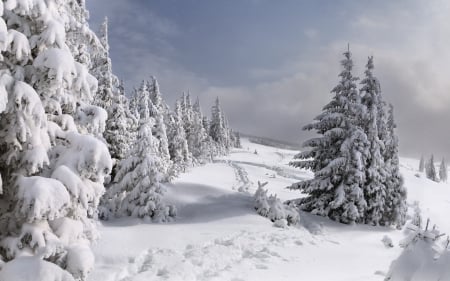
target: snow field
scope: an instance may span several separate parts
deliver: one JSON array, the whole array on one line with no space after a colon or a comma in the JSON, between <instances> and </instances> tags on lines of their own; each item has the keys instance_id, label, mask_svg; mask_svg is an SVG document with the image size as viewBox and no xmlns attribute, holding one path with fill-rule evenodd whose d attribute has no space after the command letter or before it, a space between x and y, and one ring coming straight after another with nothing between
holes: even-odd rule
<instances>
[{"instance_id":1,"label":"snow field","mask_svg":"<svg viewBox=\"0 0 450 281\"><path fill-rule=\"evenodd\" d=\"M302 212L300 225L282 229L273 226L271 221L256 214L253 208L253 195L259 181L269 183L264 187L283 200L301 197L300 192L284 189L292 183L298 181L298 177L312 177L310 172L293 169L286 165L296 152L251 143L242 139L243 149L239 149L213 163L194 168L166 186L168 191L164 199L178 207L178 216L175 222L163 224L153 224L140 220L122 219L105 223L99 227L102 237L94 248L97 265L89 280L116 281L166 280L318 280L354 281L359 280L383 280L392 260L398 257L402 250L398 243L406 236L402 231L390 228L361 225L345 225ZM408 192L408 203L419 201L424 217L429 217L443 232L450 233L450 223L446 222L442 213L450 211L450 185L445 183L433 183L422 174L416 178L418 160L401 158L401 169ZM381 240L386 236L392 239L394 247L388 249ZM238 192L243 185L249 192ZM258 154L253 153L256 148Z\"/></svg>"}]
</instances>

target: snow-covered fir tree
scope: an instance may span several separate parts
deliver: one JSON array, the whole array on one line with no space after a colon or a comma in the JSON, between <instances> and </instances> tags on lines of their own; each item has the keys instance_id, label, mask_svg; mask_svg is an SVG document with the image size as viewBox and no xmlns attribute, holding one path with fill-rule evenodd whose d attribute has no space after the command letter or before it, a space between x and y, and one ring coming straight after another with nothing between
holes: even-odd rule
<instances>
[{"instance_id":1,"label":"snow-covered fir tree","mask_svg":"<svg viewBox=\"0 0 450 281\"><path fill-rule=\"evenodd\" d=\"M197 161L201 163L205 162L208 157L208 139L207 132L203 125L203 115L202 113L199 99L197 98L192 108L191 119L190 126L189 135L187 135L187 140L189 149L193 156Z\"/></svg>"},{"instance_id":2,"label":"snow-covered fir tree","mask_svg":"<svg viewBox=\"0 0 450 281\"><path fill-rule=\"evenodd\" d=\"M173 118L172 125L169 132L169 137L170 141L169 146L170 159L172 160L173 164L172 170L175 175L186 171L186 168L192 165L192 156L189 150L182 119L183 117L181 102L177 100L175 107L175 111L172 117Z\"/></svg>"},{"instance_id":3,"label":"snow-covered fir tree","mask_svg":"<svg viewBox=\"0 0 450 281\"><path fill-rule=\"evenodd\" d=\"M222 110L222 117L224 129L225 136L224 139L224 145L227 152L229 151L232 146L232 132L229 126L229 123L227 118L224 112Z\"/></svg>"},{"instance_id":4,"label":"snow-covered fir tree","mask_svg":"<svg viewBox=\"0 0 450 281\"><path fill-rule=\"evenodd\" d=\"M385 149L384 158L384 162L387 168L387 175L385 184L386 190L385 208L382 220L386 226L391 224L395 225L399 228L404 225L406 220L407 204L406 202L407 192L403 184L403 178L400 173L398 149L398 139L395 132L396 126L394 116L394 106L389 104L386 125L386 137L381 138L384 142Z\"/></svg>"},{"instance_id":5,"label":"snow-covered fir tree","mask_svg":"<svg viewBox=\"0 0 450 281\"><path fill-rule=\"evenodd\" d=\"M129 109L128 100L125 95L122 83L112 72L112 63L109 54L108 29L108 21L106 17L101 26L100 35L100 46L96 46L95 50L95 54L92 60L92 70L98 81L98 89L94 99L97 105L105 109L108 115L105 126L105 131L103 135L110 151L112 158L117 161L122 160L125 156L130 144L133 140L133 129L135 129L137 122Z\"/></svg>"},{"instance_id":6,"label":"snow-covered fir tree","mask_svg":"<svg viewBox=\"0 0 450 281\"><path fill-rule=\"evenodd\" d=\"M343 69L340 75L341 79L339 83L332 91L334 95L330 103L325 106L322 113L315 118L315 122L305 126L303 130L314 130L322 136L308 140L303 144L311 150L300 152L290 164L295 167L311 169L314 173L314 178L292 185L290 189L299 189L309 195L299 201L301 208L316 214L329 217L334 220L346 223L364 222L367 203L364 197L365 173L365 165L369 152L369 144L364 130L357 125L364 112L356 86L355 82L357 78L352 75L353 64L350 51L344 53L345 58L341 62Z\"/></svg>"},{"instance_id":7,"label":"snow-covered fir tree","mask_svg":"<svg viewBox=\"0 0 450 281\"><path fill-rule=\"evenodd\" d=\"M92 72L96 77L98 81L98 90L95 96L95 104L103 108L108 111L110 107L113 103L113 99L115 88L117 88L119 81L117 77L113 75L112 70L112 64L109 55L108 28L108 21L106 17L101 25L100 34L100 46L97 46L97 51L95 55L92 59Z\"/></svg>"},{"instance_id":8,"label":"snow-covered fir tree","mask_svg":"<svg viewBox=\"0 0 450 281\"><path fill-rule=\"evenodd\" d=\"M40 274L47 269L67 280L85 280L93 265L93 256L89 245L97 236L94 225L91 220L95 215L99 199L103 191L103 181L111 170L112 162L106 146L91 134L101 134L104 126L106 114L103 109L91 105L91 100L97 89L97 80L88 72L89 53L79 45L93 34L85 20L87 12L78 1L9 1L1 4L0 30L2 58L0 74L0 172L3 184L0 202L0 259L6 262L3 267L33 260L35 266L26 270L33 270L36 280L42 280Z\"/></svg>"},{"instance_id":9,"label":"snow-covered fir tree","mask_svg":"<svg viewBox=\"0 0 450 281\"><path fill-rule=\"evenodd\" d=\"M116 160L116 162L122 160L126 155L137 134L137 119L131 112L129 108L129 101L125 94L122 84L120 83L116 93L113 95L113 102L109 110L110 111L106 123L105 131L103 135L108 145L112 158Z\"/></svg>"},{"instance_id":10,"label":"snow-covered fir tree","mask_svg":"<svg viewBox=\"0 0 450 281\"><path fill-rule=\"evenodd\" d=\"M234 147L238 148L242 148L240 134L239 132L236 132L234 133L235 137L235 142Z\"/></svg>"},{"instance_id":11,"label":"snow-covered fir tree","mask_svg":"<svg viewBox=\"0 0 450 281\"><path fill-rule=\"evenodd\" d=\"M447 182L448 176L448 172L447 165L445 159L446 158L442 158L442 160L440 164L439 173L439 177L440 181L445 182Z\"/></svg>"},{"instance_id":12,"label":"snow-covered fir tree","mask_svg":"<svg viewBox=\"0 0 450 281\"><path fill-rule=\"evenodd\" d=\"M361 82L362 86L361 90L362 102L366 108L366 113L361 124L366 132L369 143L370 144L366 167L366 181L364 189L364 194L367 204L365 218L365 222L376 225L385 223L381 221L383 214L385 205L386 189L385 182L388 175L387 167L384 162L385 146L380 138L387 134L381 131L387 126L380 126L386 119L385 108L378 79L373 74L374 65L373 62L373 57L369 57L365 72L365 77Z\"/></svg>"},{"instance_id":13,"label":"snow-covered fir tree","mask_svg":"<svg viewBox=\"0 0 450 281\"><path fill-rule=\"evenodd\" d=\"M370 57L366 66L365 76L362 82L361 95L357 94L354 83L356 79L351 74L353 64L349 51L344 53L345 58L342 62L344 69L340 75L341 81L339 85L333 89L335 95L330 103L325 106L322 113L315 118L315 122L304 127L305 130L315 130L322 136L308 140L303 144L311 150L299 153L291 164L296 167L311 169L315 174L313 179L294 184L291 188L303 190L308 196L297 201L301 207L308 211L347 223L357 222L378 225L395 225L399 227L404 224L406 213L406 191L403 185L403 180L399 172L398 147L398 141L395 132L395 125L392 106L387 106L382 97L379 82L373 74L373 58Z\"/></svg>"},{"instance_id":14,"label":"snow-covered fir tree","mask_svg":"<svg viewBox=\"0 0 450 281\"><path fill-rule=\"evenodd\" d=\"M212 161L214 156L218 154L218 150L216 142L214 141L209 133L210 133L210 122L208 116L204 115L202 120L202 124L206 131L207 135L205 142L204 154L208 160L208 161Z\"/></svg>"},{"instance_id":15,"label":"snow-covered fir tree","mask_svg":"<svg viewBox=\"0 0 450 281\"><path fill-rule=\"evenodd\" d=\"M162 162L163 168L162 172L166 178L165 180L169 180L171 176L169 176L169 169L172 164L170 159L169 148L169 144L168 140L167 133L166 123L164 119L167 115L165 111L167 110L162 98L160 91L159 85L156 78L152 76L149 81L146 82L149 95L146 101L149 105L151 114L150 117L152 117L155 121L154 127L152 132L158 141L158 151Z\"/></svg>"},{"instance_id":16,"label":"snow-covered fir tree","mask_svg":"<svg viewBox=\"0 0 450 281\"><path fill-rule=\"evenodd\" d=\"M437 181L437 177L436 170L434 162L434 157L433 153L430 157L430 158L425 164L425 173L427 178L433 181Z\"/></svg>"},{"instance_id":17,"label":"snow-covered fir tree","mask_svg":"<svg viewBox=\"0 0 450 281\"><path fill-rule=\"evenodd\" d=\"M218 153L223 154L227 154L227 136L228 134L226 129L222 111L220 104L218 96L215 101L215 105L212 108L212 114L209 126L209 134L216 143L218 148Z\"/></svg>"},{"instance_id":18,"label":"snow-covered fir tree","mask_svg":"<svg viewBox=\"0 0 450 281\"><path fill-rule=\"evenodd\" d=\"M364 195L368 204L366 214L365 222L371 224L380 225L395 225L399 226L403 225L405 216L406 206L405 200L406 192L403 186L403 181L399 173L398 164L398 142L395 133L395 125L392 106L388 107L381 94L381 90L379 82L373 74L373 57L369 57L368 62L366 66L365 77L362 81L363 86L361 90L363 103L366 108L366 114L363 120L363 125L370 143L369 156L367 160L366 171L366 182L364 190Z\"/></svg>"},{"instance_id":19,"label":"snow-covered fir tree","mask_svg":"<svg viewBox=\"0 0 450 281\"><path fill-rule=\"evenodd\" d=\"M420 159L419 166L419 172L424 172L425 168L425 162L424 157L422 154Z\"/></svg>"},{"instance_id":20,"label":"snow-covered fir tree","mask_svg":"<svg viewBox=\"0 0 450 281\"><path fill-rule=\"evenodd\" d=\"M105 196L107 210L103 210L103 218L107 218L112 215L117 217L124 216L130 216L142 218L148 218L158 222L170 221L175 216L176 212L175 207L167 205L162 202L164 187L161 183L166 176L162 174L163 168L163 164L159 154L158 141L152 132L155 120L150 115L149 108L145 108L145 102L141 108L141 115L139 121L138 135L132 148L125 159L119 162L117 171L113 182Z\"/></svg>"}]
</instances>

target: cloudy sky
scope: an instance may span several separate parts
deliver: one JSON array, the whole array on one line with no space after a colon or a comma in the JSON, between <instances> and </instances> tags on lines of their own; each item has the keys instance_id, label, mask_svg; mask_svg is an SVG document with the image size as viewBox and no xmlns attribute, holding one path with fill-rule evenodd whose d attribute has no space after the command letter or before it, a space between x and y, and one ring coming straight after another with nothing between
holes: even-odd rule
<instances>
[{"instance_id":1,"label":"cloudy sky","mask_svg":"<svg viewBox=\"0 0 450 281\"><path fill-rule=\"evenodd\" d=\"M125 81L127 89L154 74L159 80L162 92L169 104L173 104L181 92L190 90L192 96L199 96L207 114L214 98L219 96L233 128L243 132L301 143L307 136L300 128L320 112L321 108L331 97L330 90L338 83L339 62L349 41L355 64L355 75L361 76L368 56L375 56L375 72L380 80L384 97L394 105L402 155L415 155L434 153L437 157L450 155L450 19L450 1L442 0L353 1L333 0L306 1L294 0L274 1L269 0L87 0L91 26L95 31L105 16L109 18L110 43L114 72Z\"/></svg>"}]
</instances>

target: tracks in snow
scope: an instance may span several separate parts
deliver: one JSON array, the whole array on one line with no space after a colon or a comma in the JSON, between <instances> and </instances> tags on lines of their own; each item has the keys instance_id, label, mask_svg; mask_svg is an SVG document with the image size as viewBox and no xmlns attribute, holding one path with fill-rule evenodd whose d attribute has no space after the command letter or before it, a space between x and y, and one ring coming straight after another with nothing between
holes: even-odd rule
<instances>
[{"instance_id":1,"label":"tracks in snow","mask_svg":"<svg viewBox=\"0 0 450 281\"><path fill-rule=\"evenodd\" d=\"M282 249L302 246L306 241L305 237L299 237L302 233L280 230L266 233L242 231L237 234L217 239L198 245L187 245L184 250L178 251L167 249L150 249L145 251L135 259L130 259L129 264L119 275L118 281L163 280L230 280L241 281L248 279L245 273L254 270L265 270L273 263L290 262L292 257L284 255Z\"/></svg>"},{"instance_id":2,"label":"tracks in snow","mask_svg":"<svg viewBox=\"0 0 450 281\"><path fill-rule=\"evenodd\" d=\"M249 180L247 171L242 167L237 164L236 162L232 161L228 161L228 164L233 168L235 175L236 178L240 184L237 189L240 192L248 192L250 187L254 184Z\"/></svg>"},{"instance_id":3,"label":"tracks in snow","mask_svg":"<svg viewBox=\"0 0 450 281\"><path fill-rule=\"evenodd\" d=\"M254 184L249 180L247 171L242 167L237 164L238 162L230 160L215 160L214 163L224 163L228 165L233 169L235 176L236 181L238 182L237 186L233 186L233 189L237 189L240 192L248 192L250 187Z\"/></svg>"}]
</instances>

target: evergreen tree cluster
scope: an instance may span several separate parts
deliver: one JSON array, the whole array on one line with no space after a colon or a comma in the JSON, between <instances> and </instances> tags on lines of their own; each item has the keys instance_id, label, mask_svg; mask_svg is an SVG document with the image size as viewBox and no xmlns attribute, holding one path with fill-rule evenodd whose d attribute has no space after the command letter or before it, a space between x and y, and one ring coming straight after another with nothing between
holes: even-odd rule
<instances>
[{"instance_id":1,"label":"evergreen tree cluster","mask_svg":"<svg viewBox=\"0 0 450 281\"><path fill-rule=\"evenodd\" d=\"M424 172L427 178L433 181L438 182L438 181L447 182L448 174L448 170L445 158L442 158L441 162L439 166L439 170L437 173L435 165L434 155L432 154L428 160L426 162L423 155L421 156L419 164L419 170L420 172Z\"/></svg>"},{"instance_id":2,"label":"evergreen tree cluster","mask_svg":"<svg viewBox=\"0 0 450 281\"><path fill-rule=\"evenodd\" d=\"M193 105L189 94L184 94L175 102L175 110L171 111L161 94L159 85L155 77L150 77L149 81L142 81L139 87L135 88L129 101L122 94L123 106L119 111L125 113L120 115L112 115L111 120L107 119L106 124L110 122L117 125L111 127L128 134L120 138L112 137L110 143L105 133L105 138L112 151L124 151L113 155L115 162L111 182L107 186L107 190L101 201L100 212L100 218L107 219L111 217L130 216L151 219L158 222L169 221L177 214L174 206L166 206L162 199L165 189L163 183L169 181L190 167L212 161L214 156L227 154L231 148L240 146L239 135L232 132L222 111L218 97L212 109L212 120L203 115L198 97ZM98 91L98 100L106 97Z\"/></svg>"},{"instance_id":3,"label":"evergreen tree cluster","mask_svg":"<svg viewBox=\"0 0 450 281\"><path fill-rule=\"evenodd\" d=\"M383 99L379 82L373 73L374 66L373 57L369 57L359 91L357 84L358 78L352 75L353 63L350 51L346 51L341 62L343 69L339 76L341 82L331 91L334 95L329 103L323 107L322 113L317 116L312 123L305 126L303 130L315 130L320 136L306 141L303 145L310 148L298 154L290 164L295 167L309 169L314 172L314 178L294 184L289 188L302 190L307 196L297 201L301 208L307 211L345 223L363 223L377 225L395 225L400 226L404 224L406 213L406 192L399 170L398 147L398 140L395 133L395 125L392 105L388 105Z\"/></svg>"},{"instance_id":4,"label":"evergreen tree cluster","mask_svg":"<svg viewBox=\"0 0 450 281\"><path fill-rule=\"evenodd\" d=\"M94 220L98 217L131 216L166 222L176 215L176 208L163 202L164 183L193 165L210 161L214 156L227 153L231 147L239 145L239 136L231 131L217 99L210 120L203 115L198 100L192 105L189 95L183 95L172 112L162 98L156 78L143 82L130 99L126 96L123 85L113 73L109 53L107 20L103 23L99 37L87 25L88 13L83 0L35 0L31 1L0 1L0 263L1 268L28 266L37 280L47 280L42 274L52 272L62 280L86 280L94 264L94 257L90 247L91 243L98 238Z\"/></svg>"}]
</instances>

